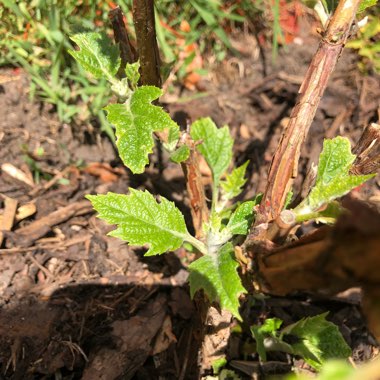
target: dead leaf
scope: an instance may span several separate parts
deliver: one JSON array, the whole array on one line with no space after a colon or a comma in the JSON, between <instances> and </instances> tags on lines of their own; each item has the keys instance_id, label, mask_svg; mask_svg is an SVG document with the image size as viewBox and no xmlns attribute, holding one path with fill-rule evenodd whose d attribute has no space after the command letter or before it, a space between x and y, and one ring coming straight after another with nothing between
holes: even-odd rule
<instances>
[{"instance_id":1,"label":"dead leaf","mask_svg":"<svg viewBox=\"0 0 380 380\"><path fill-rule=\"evenodd\" d=\"M19 207L16 214L15 219L18 222L26 218L35 214L37 209L36 210L36 206L34 202L29 202L31 203L27 203Z\"/></svg>"},{"instance_id":2,"label":"dead leaf","mask_svg":"<svg viewBox=\"0 0 380 380\"><path fill-rule=\"evenodd\" d=\"M121 174L123 174L120 169L116 169L112 168L109 164L105 163L100 163L96 162L94 163L90 163L83 171L87 173L94 176L99 177L102 182L115 182Z\"/></svg>"},{"instance_id":3,"label":"dead leaf","mask_svg":"<svg viewBox=\"0 0 380 380\"><path fill-rule=\"evenodd\" d=\"M34 182L30 179L28 175L13 165L9 163L5 163L1 165L1 170L13 178L26 184L31 187L34 187Z\"/></svg>"},{"instance_id":4,"label":"dead leaf","mask_svg":"<svg viewBox=\"0 0 380 380\"><path fill-rule=\"evenodd\" d=\"M9 231L12 229L15 218L17 207L18 201L14 199L4 196L4 211L2 217L0 221L0 247L3 241L4 237L2 230L3 231Z\"/></svg>"},{"instance_id":5,"label":"dead leaf","mask_svg":"<svg viewBox=\"0 0 380 380\"><path fill-rule=\"evenodd\" d=\"M173 343L177 342L176 336L173 334L172 329L172 324L170 316L166 316L166 317L160 330L156 338L156 339L153 350L152 355L155 355L163 352L168 349L169 346Z\"/></svg>"}]
</instances>

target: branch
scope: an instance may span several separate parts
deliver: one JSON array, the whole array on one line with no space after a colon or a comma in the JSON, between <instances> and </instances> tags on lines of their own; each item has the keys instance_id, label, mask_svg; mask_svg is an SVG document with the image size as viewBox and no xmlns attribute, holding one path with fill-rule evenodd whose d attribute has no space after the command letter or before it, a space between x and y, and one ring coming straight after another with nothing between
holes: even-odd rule
<instances>
[{"instance_id":1,"label":"branch","mask_svg":"<svg viewBox=\"0 0 380 380\"><path fill-rule=\"evenodd\" d=\"M141 77L142 83L156 86L161 88L160 63L159 52L157 43L155 26L154 7L154 0L133 0L133 19L134 23L141 70Z\"/></svg>"},{"instance_id":2,"label":"branch","mask_svg":"<svg viewBox=\"0 0 380 380\"><path fill-rule=\"evenodd\" d=\"M264 224L275 220L283 209L287 195L298 170L298 163L302 144L305 140L322 96L349 34L360 0L341 0L330 22L316 53L313 58L300 89L297 102L291 114L289 122L280 142L272 161L268 177L267 186L258 210L258 214L248 240L256 240L265 239L267 228ZM263 228L255 228L261 224Z\"/></svg>"},{"instance_id":3,"label":"branch","mask_svg":"<svg viewBox=\"0 0 380 380\"><path fill-rule=\"evenodd\" d=\"M119 43L121 62L120 68L118 74L119 77L125 77L125 68L127 63L132 63L136 62L138 58L137 53L130 41L126 27L123 19L123 15L122 11L120 7L117 7L109 11L109 18L111 22L113 30L116 43Z\"/></svg>"}]
</instances>

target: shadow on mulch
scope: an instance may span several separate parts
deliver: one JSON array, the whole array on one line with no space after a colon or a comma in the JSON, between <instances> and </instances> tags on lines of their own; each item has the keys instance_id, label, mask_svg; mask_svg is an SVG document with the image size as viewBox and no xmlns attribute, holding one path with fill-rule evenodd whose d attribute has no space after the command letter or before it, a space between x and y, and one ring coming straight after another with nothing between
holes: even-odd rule
<instances>
[{"instance_id":1,"label":"shadow on mulch","mask_svg":"<svg viewBox=\"0 0 380 380\"><path fill-rule=\"evenodd\" d=\"M57 290L48 301L26 298L15 307L10 309L3 308L0 312L0 371L4 379L107 379L199 379L197 355L198 348L192 339L193 307L187 291L180 287L160 286L138 286L131 284L110 285L88 284L73 285Z\"/></svg>"}]
</instances>

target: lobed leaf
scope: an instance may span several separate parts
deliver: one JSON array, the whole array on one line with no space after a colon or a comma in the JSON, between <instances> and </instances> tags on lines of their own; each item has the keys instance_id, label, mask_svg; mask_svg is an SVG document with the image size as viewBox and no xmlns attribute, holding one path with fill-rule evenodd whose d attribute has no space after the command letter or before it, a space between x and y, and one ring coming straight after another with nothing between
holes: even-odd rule
<instances>
[{"instance_id":1,"label":"lobed leaf","mask_svg":"<svg viewBox=\"0 0 380 380\"><path fill-rule=\"evenodd\" d=\"M265 338L269 335L276 336L276 333L281 326L283 322L281 319L275 318L267 318L261 326L256 325L250 326L251 333L254 338L256 342L256 350L259 355L261 360L265 361L267 360L265 344L264 345Z\"/></svg>"},{"instance_id":2,"label":"lobed leaf","mask_svg":"<svg viewBox=\"0 0 380 380\"><path fill-rule=\"evenodd\" d=\"M117 194L109 192L105 195L87 195L86 198L90 200L95 210L99 213L99 217L111 224L116 224L118 228L110 232L109 235L128 241L130 245L135 245L139 246L147 244L150 246L145 255L148 256L159 254L174 250L180 247L189 236L183 216L179 209L174 204L163 197L160 197L160 203L157 202L153 195L146 191L139 191L134 189L130 189L130 194L126 195Z\"/></svg>"},{"instance_id":3,"label":"lobed leaf","mask_svg":"<svg viewBox=\"0 0 380 380\"><path fill-rule=\"evenodd\" d=\"M374 174L366 175L350 175L349 170L356 156L351 153L351 148L349 140L343 137L337 137L333 139L327 139L324 141L323 150L320 156L317 174L316 183L309 195L294 211L300 215L316 210L323 205L346 194L351 190L374 176Z\"/></svg>"},{"instance_id":4,"label":"lobed leaf","mask_svg":"<svg viewBox=\"0 0 380 380\"><path fill-rule=\"evenodd\" d=\"M373 6L376 5L378 0L362 0L360 3L357 13L361 13L362 12L368 8Z\"/></svg>"},{"instance_id":5,"label":"lobed leaf","mask_svg":"<svg viewBox=\"0 0 380 380\"><path fill-rule=\"evenodd\" d=\"M191 127L191 137L195 140L200 140L203 142L196 147L206 160L213 174L214 185L217 186L221 177L228 168L232 158L232 150L233 140L230 135L228 126L218 128L210 118L203 118L194 122Z\"/></svg>"},{"instance_id":6,"label":"lobed leaf","mask_svg":"<svg viewBox=\"0 0 380 380\"><path fill-rule=\"evenodd\" d=\"M262 361L266 361L267 359L266 351L264 343L264 341L266 334L260 331L260 326L255 325L250 327L250 330L252 335L256 342L256 351Z\"/></svg>"},{"instance_id":7,"label":"lobed leaf","mask_svg":"<svg viewBox=\"0 0 380 380\"><path fill-rule=\"evenodd\" d=\"M210 255L206 255L193 262L189 267L190 272L189 279L191 296L193 297L197 290L203 289L211 302L215 301L219 302L221 307L231 312L237 319L242 320L239 311L239 296L246 291L242 285L241 280L237 272L238 262L235 260L233 247L231 243L226 243L216 254Z\"/></svg>"},{"instance_id":8,"label":"lobed leaf","mask_svg":"<svg viewBox=\"0 0 380 380\"><path fill-rule=\"evenodd\" d=\"M106 78L111 81L115 76L120 66L121 59L120 59L118 46L114 45L105 33L87 32L83 32L74 35L70 37L78 46L80 49L79 51L69 50L69 52L84 69L93 75L96 79Z\"/></svg>"},{"instance_id":9,"label":"lobed leaf","mask_svg":"<svg viewBox=\"0 0 380 380\"><path fill-rule=\"evenodd\" d=\"M239 205L232 215L226 227L230 231L232 235L246 235L248 232L248 230L252 223L254 215L253 208L256 204L255 201L246 201Z\"/></svg>"},{"instance_id":10,"label":"lobed leaf","mask_svg":"<svg viewBox=\"0 0 380 380\"><path fill-rule=\"evenodd\" d=\"M189 157L190 153L190 149L187 145L183 145L180 147L171 154L170 159L175 162L178 163L180 163L187 160Z\"/></svg>"},{"instance_id":11,"label":"lobed leaf","mask_svg":"<svg viewBox=\"0 0 380 380\"><path fill-rule=\"evenodd\" d=\"M139 67L140 69L140 63L138 62L137 62L130 64L131 63L127 63L125 69L126 78L128 79L130 83L132 88L135 88L137 85L140 78Z\"/></svg>"},{"instance_id":12,"label":"lobed leaf","mask_svg":"<svg viewBox=\"0 0 380 380\"><path fill-rule=\"evenodd\" d=\"M165 149L166 150L170 153L172 153L176 150L179 140L180 135L180 131L178 126L175 122L175 125L171 126L168 130L167 140L163 145Z\"/></svg>"},{"instance_id":13,"label":"lobed leaf","mask_svg":"<svg viewBox=\"0 0 380 380\"><path fill-rule=\"evenodd\" d=\"M303 357L307 363L315 368L319 369L324 362L330 359L348 358L351 354L351 350L344 339L336 325L326 320L327 313L303 319L287 327L282 330L282 335L290 334L298 338L297 342L291 344L294 354Z\"/></svg>"},{"instance_id":14,"label":"lobed leaf","mask_svg":"<svg viewBox=\"0 0 380 380\"><path fill-rule=\"evenodd\" d=\"M237 196L241 193L243 187L247 180L245 177L246 169L248 165L249 161L246 161L244 164L236 168L234 168L230 174L227 174L225 180L221 181L220 183L222 190L222 197L229 200Z\"/></svg>"},{"instance_id":15,"label":"lobed leaf","mask_svg":"<svg viewBox=\"0 0 380 380\"><path fill-rule=\"evenodd\" d=\"M142 173L149 161L148 156L152 152L154 144L152 133L156 131L161 131L167 128L178 128L178 126L162 108L151 104L151 102L159 97L162 93L161 89L153 86L143 86L137 88L131 95L129 99L123 104L111 104L106 107L108 121L114 125L116 129L117 145L120 157L126 166L134 173Z\"/></svg>"},{"instance_id":16,"label":"lobed leaf","mask_svg":"<svg viewBox=\"0 0 380 380\"><path fill-rule=\"evenodd\" d=\"M339 136L333 139L328 139L324 140L323 149L320 155L317 173L316 183L328 184L337 177L343 176L347 175L351 165L355 159L355 155L351 153L351 146L349 140L346 138Z\"/></svg>"}]
</instances>

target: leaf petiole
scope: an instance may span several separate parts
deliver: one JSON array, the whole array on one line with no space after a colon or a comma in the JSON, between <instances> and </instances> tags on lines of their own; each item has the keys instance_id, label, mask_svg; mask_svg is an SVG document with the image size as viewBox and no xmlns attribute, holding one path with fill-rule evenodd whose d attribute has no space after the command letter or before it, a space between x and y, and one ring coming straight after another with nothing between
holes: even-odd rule
<instances>
[{"instance_id":1,"label":"leaf petiole","mask_svg":"<svg viewBox=\"0 0 380 380\"><path fill-rule=\"evenodd\" d=\"M206 245L202 242L189 234L188 233L185 237L184 235L184 240L191 244L194 247L200 252L204 255L208 255L208 251Z\"/></svg>"}]
</instances>

